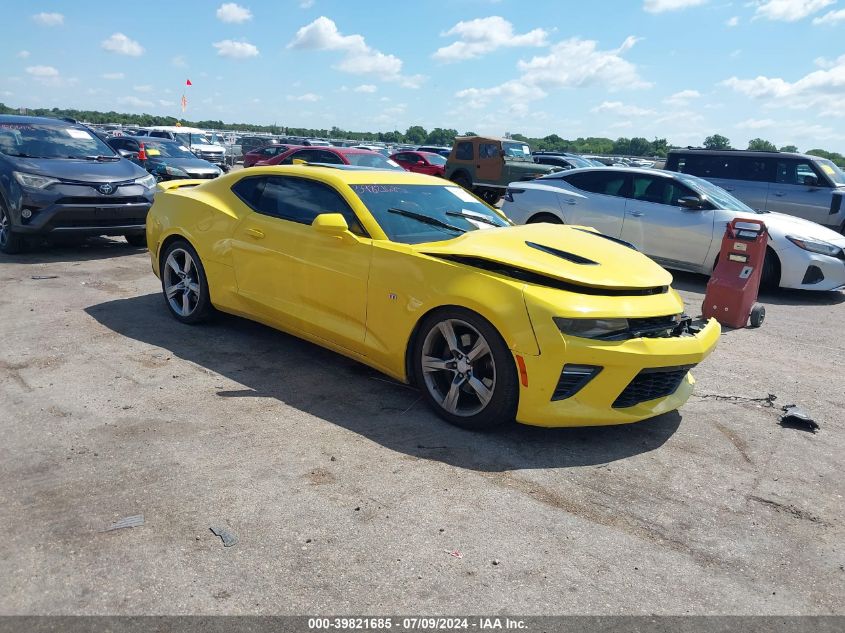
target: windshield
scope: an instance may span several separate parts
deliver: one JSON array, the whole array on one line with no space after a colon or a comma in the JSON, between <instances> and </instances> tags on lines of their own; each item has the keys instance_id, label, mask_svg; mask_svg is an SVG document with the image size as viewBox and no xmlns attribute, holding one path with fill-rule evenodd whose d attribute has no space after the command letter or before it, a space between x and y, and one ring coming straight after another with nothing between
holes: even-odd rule
<instances>
[{"instance_id":1,"label":"windshield","mask_svg":"<svg viewBox=\"0 0 845 633\"><path fill-rule=\"evenodd\" d=\"M706 197L716 208L747 213L765 213L765 211L756 211L752 209L720 187L700 178L683 174L673 174L679 181L692 189L697 193Z\"/></svg>"},{"instance_id":2,"label":"windshield","mask_svg":"<svg viewBox=\"0 0 845 633\"><path fill-rule=\"evenodd\" d=\"M502 145L503 150L506 157L531 159L529 146L525 144L517 142L503 142Z\"/></svg>"},{"instance_id":3,"label":"windshield","mask_svg":"<svg viewBox=\"0 0 845 633\"><path fill-rule=\"evenodd\" d=\"M820 168L833 182L837 186L845 186L845 173L833 162L827 159L816 159L816 162Z\"/></svg>"},{"instance_id":4,"label":"windshield","mask_svg":"<svg viewBox=\"0 0 845 633\"><path fill-rule=\"evenodd\" d=\"M95 135L83 128L61 126L37 123L0 123L0 152L10 156L41 158L82 158L92 156L114 156L116 152Z\"/></svg>"},{"instance_id":5,"label":"windshield","mask_svg":"<svg viewBox=\"0 0 845 633\"><path fill-rule=\"evenodd\" d=\"M143 142L145 146L145 151L147 155L151 157L174 158L188 158L195 159L196 157L188 148L176 142L161 141L155 140L149 140L145 139Z\"/></svg>"},{"instance_id":6,"label":"windshield","mask_svg":"<svg viewBox=\"0 0 845 633\"><path fill-rule=\"evenodd\" d=\"M426 153L425 156L426 160L432 165L441 166L446 164L446 159L442 156L438 154L430 153Z\"/></svg>"},{"instance_id":7,"label":"windshield","mask_svg":"<svg viewBox=\"0 0 845 633\"><path fill-rule=\"evenodd\" d=\"M179 141L185 145L206 145L211 144L208 138L203 135L195 133L187 134L189 133L177 133L176 136Z\"/></svg>"},{"instance_id":8,"label":"windshield","mask_svg":"<svg viewBox=\"0 0 845 633\"><path fill-rule=\"evenodd\" d=\"M414 244L447 240L458 236L460 232L509 226L509 222L460 187L439 185L395 185L368 184L350 186L372 214L391 241L409 244ZM459 231L431 224L396 212L397 210L431 218L438 223L456 227Z\"/></svg>"},{"instance_id":9,"label":"windshield","mask_svg":"<svg viewBox=\"0 0 845 633\"><path fill-rule=\"evenodd\" d=\"M358 166L392 170L398 170L403 171L402 167L393 161L387 159L379 153L348 153L344 155L349 162L349 164Z\"/></svg>"}]
</instances>

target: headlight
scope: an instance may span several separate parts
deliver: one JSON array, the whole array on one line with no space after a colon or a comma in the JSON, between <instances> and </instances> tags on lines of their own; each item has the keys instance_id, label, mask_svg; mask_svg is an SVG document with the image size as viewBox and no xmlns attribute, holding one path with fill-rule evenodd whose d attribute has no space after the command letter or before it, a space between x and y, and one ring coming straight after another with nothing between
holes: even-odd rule
<instances>
[{"instance_id":1,"label":"headlight","mask_svg":"<svg viewBox=\"0 0 845 633\"><path fill-rule=\"evenodd\" d=\"M35 189L44 189L53 184L59 182L57 179L35 174L31 174L14 171L13 174L16 180L24 187Z\"/></svg>"},{"instance_id":2,"label":"headlight","mask_svg":"<svg viewBox=\"0 0 845 633\"><path fill-rule=\"evenodd\" d=\"M627 331L629 326L628 320L623 318L590 319L572 318L554 317L554 321L563 334L585 338L599 339L603 338Z\"/></svg>"},{"instance_id":3,"label":"headlight","mask_svg":"<svg viewBox=\"0 0 845 633\"><path fill-rule=\"evenodd\" d=\"M163 170L166 175L185 178L189 178L188 173L181 169L177 167L169 166L165 165Z\"/></svg>"},{"instance_id":4,"label":"headlight","mask_svg":"<svg viewBox=\"0 0 845 633\"><path fill-rule=\"evenodd\" d=\"M156 180L154 176L149 174L145 176L137 179L134 182L148 189L153 189L156 185Z\"/></svg>"},{"instance_id":5,"label":"headlight","mask_svg":"<svg viewBox=\"0 0 845 633\"><path fill-rule=\"evenodd\" d=\"M800 248L810 252L826 255L832 257L842 257L843 253L843 249L835 245L822 241L809 239L801 237L790 236L786 236L788 240Z\"/></svg>"}]
</instances>

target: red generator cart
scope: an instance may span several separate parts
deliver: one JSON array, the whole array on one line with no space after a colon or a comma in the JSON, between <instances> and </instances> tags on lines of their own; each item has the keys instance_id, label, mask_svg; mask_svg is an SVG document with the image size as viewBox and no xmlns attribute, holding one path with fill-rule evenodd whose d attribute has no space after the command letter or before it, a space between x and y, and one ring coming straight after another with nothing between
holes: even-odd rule
<instances>
[{"instance_id":1,"label":"red generator cart","mask_svg":"<svg viewBox=\"0 0 845 633\"><path fill-rule=\"evenodd\" d=\"M708 283L702 307L702 313L705 318L714 318L726 327L743 328L750 323L750 327L759 327L765 319L765 307L756 303L767 249L768 235L765 224L761 221L753 219L736 218L727 225L717 264Z\"/></svg>"}]
</instances>

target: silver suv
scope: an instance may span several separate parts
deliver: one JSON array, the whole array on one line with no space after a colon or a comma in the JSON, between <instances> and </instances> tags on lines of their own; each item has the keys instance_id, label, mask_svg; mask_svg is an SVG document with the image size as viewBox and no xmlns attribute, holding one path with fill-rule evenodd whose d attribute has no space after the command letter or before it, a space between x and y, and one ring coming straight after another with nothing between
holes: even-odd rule
<instances>
[{"instance_id":1,"label":"silver suv","mask_svg":"<svg viewBox=\"0 0 845 633\"><path fill-rule=\"evenodd\" d=\"M669 151L665 169L701 177L721 187L755 210L777 212L808 219L845 234L845 176L838 166L829 160L815 156L791 153L729 150L688 149Z\"/></svg>"}]
</instances>

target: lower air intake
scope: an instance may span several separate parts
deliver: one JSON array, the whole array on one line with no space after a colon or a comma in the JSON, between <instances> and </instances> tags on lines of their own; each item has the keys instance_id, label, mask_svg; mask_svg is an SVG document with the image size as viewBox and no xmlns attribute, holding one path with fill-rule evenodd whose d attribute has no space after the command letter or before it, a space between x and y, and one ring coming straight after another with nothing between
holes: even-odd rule
<instances>
[{"instance_id":1,"label":"lower air intake","mask_svg":"<svg viewBox=\"0 0 845 633\"><path fill-rule=\"evenodd\" d=\"M678 388L693 365L687 366L644 369L635 377L613 403L613 408L625 408L634 406L643 402L672 395Z\"/></svg>"}]
</instances>

